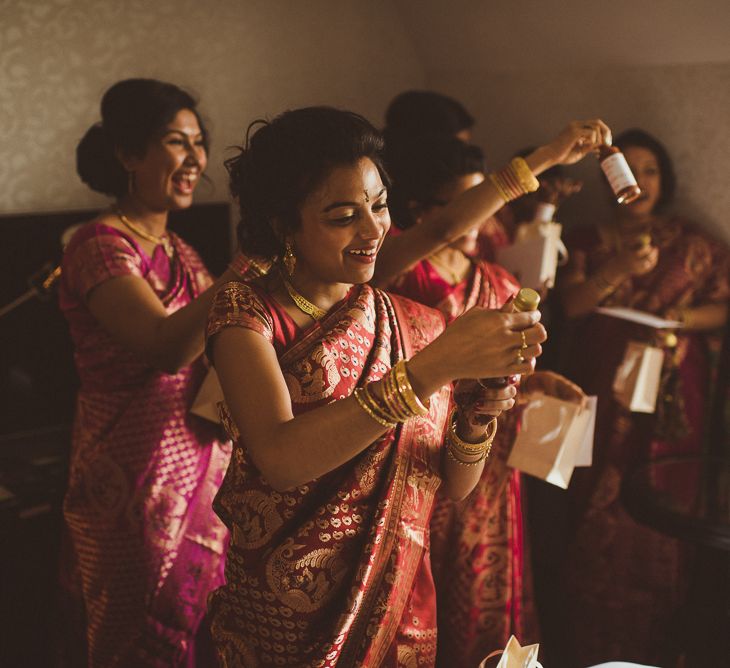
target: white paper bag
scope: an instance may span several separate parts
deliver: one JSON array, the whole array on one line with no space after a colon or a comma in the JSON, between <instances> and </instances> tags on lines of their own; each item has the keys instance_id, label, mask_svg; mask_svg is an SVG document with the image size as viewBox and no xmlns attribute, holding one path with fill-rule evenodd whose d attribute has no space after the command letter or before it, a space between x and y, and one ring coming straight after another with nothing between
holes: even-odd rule
<instances>
[{"instance_id":1,"label":"white paper bag","mask_svg":"<svg viewBox=\"0 0 730 668\"><path fill-rule=\"evenodd\" d=\"M597 403L595 397L590 397L586 406L541 394L530 401L522 414L521 428L508 459L507 465L567 490L575 466L580 465L587 466L591 464L596 409Z\"/></svg>"},{"instance_id":2,"label":"white paper bag","mask_svg":"<svg viewBox=\"0 0 730 668\"><path fill-rule=\"evenodd\" d=\"M215 370L212 367L208 372L201 385L190 409L191 413L215 423L220 423L218 404L224 400L223 393Z\"/></svg>"},{"instance_id":3,"label":"white paper bag","mask_svg":"<svg viewBox=\"0 0 730 668\"><path fill-rule=\"evenodd\" d=\"M480 663L478 668L486 668L488 660L501 654L500 660L495 668L542 668L542 665L537 659L539 648L539 644L535 644L522 647L517 640L513 634L504 649L493 652L489 655Z\"/></svg>"},{"instance_id":4,"label":"white paper bag","mask_svg":"<svg viewBox=\"0 0 730 668\"><path fill-rule=\"evenodd\" d=\"M658 394L662 367L664 360L664 352L660 349L640 342L630 341L627 345L623 359L614 376L613 389L614 396L619 403L633 412L648 413L654 413Z\"/></svg>"},{"instance_id":5,"label":"white paper bag","mask_svg":"<svg viewBox=\"0 0 730 668\"><path fill-rule=\"evenodd\" d=\"M497 254L497 261L516 276L523 286L539 290L544 287L553 288L556 273L560 258L567 258L567 252L561 238L562 226L558 223L537 222L519 226L515 243L510 246L500 249Z\"/></svg>"}]
</instances>

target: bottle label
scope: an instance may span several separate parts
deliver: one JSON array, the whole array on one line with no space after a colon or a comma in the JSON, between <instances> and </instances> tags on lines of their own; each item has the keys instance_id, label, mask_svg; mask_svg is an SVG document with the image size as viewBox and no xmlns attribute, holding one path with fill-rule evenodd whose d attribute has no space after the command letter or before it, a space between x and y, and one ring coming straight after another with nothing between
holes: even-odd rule
<instances>
[{"instance_id":1,"label":"bottle label","mask_svg":"<svg viewBox=\"0 0 730 668\"><path fill-rule=\"evenodd\" d=\"M536 207L533 220L534 222L545 223L552 222L556 208L554 204L543 202L539 202Z\"/></svg>"},{"instance_id":2,"label":"bottle label","mask_svg":"<svg viewBox=\"0 0 730 668\"><path fill-rule=\"evenodd\" d=\"M619 193L626 188L632 186L637 186L637 182L627 162L623 153L616 153L603 160L600 164L609 183L615 194Z\"/></svg>"}]
</instances>

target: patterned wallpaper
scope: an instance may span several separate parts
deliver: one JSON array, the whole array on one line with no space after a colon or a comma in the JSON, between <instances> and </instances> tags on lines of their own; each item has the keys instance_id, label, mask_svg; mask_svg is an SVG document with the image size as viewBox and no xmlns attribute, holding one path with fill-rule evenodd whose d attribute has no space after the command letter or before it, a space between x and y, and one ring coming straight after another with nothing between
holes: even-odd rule
<instances>
[{"instance_id":1,"label":"patterned wallpaper","mask_svg":"<svg viewBox=\"0 0 730 668\"><path fill-rule=\"evenodd\" d=\"M223 162L225 147L240 142L246 124L256 118L307 104L328 104L356 109L378 122L389 99L404 88L423 84L424 73L388 1L328 0L215 0L0 0L0 143L4 156L0 163L0 213L71 209L102 205L106 202L81 183L75 172L75 146L88 127L98 119L101 94L115 81L132 76L148 76L168 80L188 89L200 98L202 111L211 128L213 141L209 172L214 186L200 186L198 200L227 200Z\"/></svg>"}]
</instances>

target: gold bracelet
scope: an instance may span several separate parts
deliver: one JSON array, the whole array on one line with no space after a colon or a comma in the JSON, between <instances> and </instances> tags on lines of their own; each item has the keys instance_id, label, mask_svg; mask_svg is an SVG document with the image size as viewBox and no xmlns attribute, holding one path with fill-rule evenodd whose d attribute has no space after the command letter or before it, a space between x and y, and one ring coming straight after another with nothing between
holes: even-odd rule
<instances>
[{"instance_id":1,"label":"gold bracelet","mask_svg":"<svg viewBox=\"0 0 730 668\"><path fill-rule=\"evenodd\" d=\"M524 159L520 157L516 157L511 160L510 165L522 188L526 193L535 192L540 186L538 179L535 176Z\"/></svg>"},{"instance_id":2,"label":"gold bracelet","mask_svg":"<svg viewBox=\"0 0 730 668\"><path fill-rule=\"evenodd\" d=\"M370 386L370 384L365 384L363 387L363 396L368 403L372 410L382 418L388 422L396 424L404 421L401 417L392 411L384 400L381 400Z\"/></svg>"},{"instance_id":3,"label":"gold bracelet","mask_svg":"<svg viewBox=\"0 0 730 668\"><path fill-rule=\"evenodd\" d=\"M448 445L455 451L465 456L473 456L479 454L486 453L484 457L488 457L491 451L492 444L497 432L497 419L493 418L488 424L484 440L477 443L470 443L460 438L456 432L456 425L457 419L455 409L451 415L447 435Z\"/></svg>"},{"instance_id":4,"label":"gold bracelet","mask_svg":"<svg viewBox=\"0 0 730 668\"><path fill-rule=\"evenodd\" d=\"M372 399L367 391L366 386L359 387L354 390L353 395L360 407L374 420L383 426L390 429L396 426L396 422L390 422L378 415L371 407L366 399L369 398L372 402Z\"/></svg>"},{"instance_id":5,"label":"gold bracelet","mask_svg":"<svg viewBox=\"0 0 730 668\"><path fill-rule=\"evenodd\" d=\"M476 466L486 460L488 456L488 452L485 450L482 454L479 459L469 462L462 460L455 455L452 451L452 447L449 445L446 449L447 456L453 461L462 466Z\"/></svg>"},{"instance_id":6,"label":"gold bracelet","mask_svg":"<svg viewBox=\"0 0 730 668\"><path fill-rule=\"evenodd\" d=\"M510 202L513 198L508 193L503 186L497 174L498 173L490 173L488 176L492 184L497 191L501 199L506 203Z\"/></svg>"},{"instance_id":7,"label":"gold bracelet","mask_svg":"<svg viewBox=\"0 0 730 668\"><path fill-rule=\"evenodd\" d=\"M382 378L382 389L383 387L382 397L388 411L400 421L404 421L412 417L410 410L404 404L399 394L394 376L394 372L392 369Z\"/></svg>"},{"instance_id":8,"label":"gold bracelet","mask_svg":"<svg viewBox=\"0 0 730 668\"><path fill-rule=\"evenodd\" d=\"M394 366L393 371L397 388L399 394L414 416L421 416L426 415L429 411L429 401L427 400L425 404L420 400L413 389L408 377L405 359L400 361Z\"/></svg>"}]
</instances>

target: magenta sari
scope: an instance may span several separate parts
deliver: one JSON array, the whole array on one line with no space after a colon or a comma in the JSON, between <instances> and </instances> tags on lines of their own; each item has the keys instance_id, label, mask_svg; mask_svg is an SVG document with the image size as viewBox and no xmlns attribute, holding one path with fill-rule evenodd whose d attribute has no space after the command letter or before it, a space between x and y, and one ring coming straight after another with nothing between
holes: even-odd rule
<instances>
[{"instance_id":1,"label":"magenta sari","mask_svg":"<svg viewBox=\"0 0 730 668\"><path fill-rule=\"evenodd\" d=\"M623 474L635 464L669 455L699 454L710 386L710 335L677 332L678 344L675 348L665 347L651 329L593 313L576 323L567 374L588 393L599 395L593 467L576 470L570 490L575 508L577 527L566 569L568 599L571 609L571 637L575 639L575 659L580 666L618 658L644 663L662 663L662 652L669 643L673 613L682 601L687 582L686 555L680 542L634 522L623 509L619 496ZM662 316L672 309L728 299L728 253L686 222L676 218L662 221L650 232L660 254L657 266L649 274L626 281L602 303L606 306L627 306ZM641 341L664 347L665 357L657 408L654 415L631 413L614 401L611 386L629 340ZM565 269L563 280L582 280L594 274L614 252L615 237L608 228L579 230L569 241L570 263Z\"/></svg>"},{"instance_id":2,"label":"magenta sari","mask_svg":"<svg viewBox=\"0 0 730 668\"><path fill-rule=\"evenodd\" d=\"M464 501L456 503L440 495L431 521L432 543L432 559L438 595L439 666L476 666L490 651L504 647L512 633L523 642L532 642L534 632L528 557L523 535L522 496L519 472L507 467L506 461L516 434L518 420L512 411L499 417L499 430L488 462L478 485ZM497 265L476 260L468 278L454 286L443 279L428 261L424 260L396 280L391 290L441 310L449 322L475 305L498 309L519 290L519 284L507 271Z\"/></svg>"},{"instance_id":3,"label":"magenta sari","mask_svg":"<svg viewBox=\"0 0 730 668\"><path fill-rule=\"evenodd\" d=\"M272 489L252 462L229 419L235 441L232 462L214 506L232 533L226 568L226 584L212 595L210 607L213 634L223 666L433 666L436 649L435 599L429 559L429 524L435 493L441 482L441 447L450 394L447 387L432 396L429 415L411 420L388 432L347 463L309 483L281 493ZM243 327L259 332L274 346L289 390L295 416L350 395L358 385L381 378L397 360L420 350L443 329L442 315L421 305L358 285L320 321L305 331L298 328L285 311L258 285L233 282L223 287L216 297L209 324L209 337L227 327Z\"/></svg>"},{"instance_id":4,"label":"magenta sari","mask_svg":"<svg viewBox=\"0 0 730 668\"><path fill-rule=\"evenodd\" d=\"M87 628L88 660L90 666L178 666L190 660L192 642L202 618L208 593L222 582L223 558L227 531L210 508L229 460L229 445L218 441L215 427L187 412L206 370L202 359L174 375L158 371L118 344L95 319L85 304L91 289L116 276L134 275L147 280L170 314L191 301L212 282L198 255L177 236L171 235L175 253L171 261L159 245L151 258L127 235L111 227L94 223L84 226L73 238L64 255L60 305L69 323L75 346L76 365L81 381L74 424L69 484L64 504L64 515L72 548L63 579L67 585L80 584L79 596Z\"/></svg>"}]
</instances>

